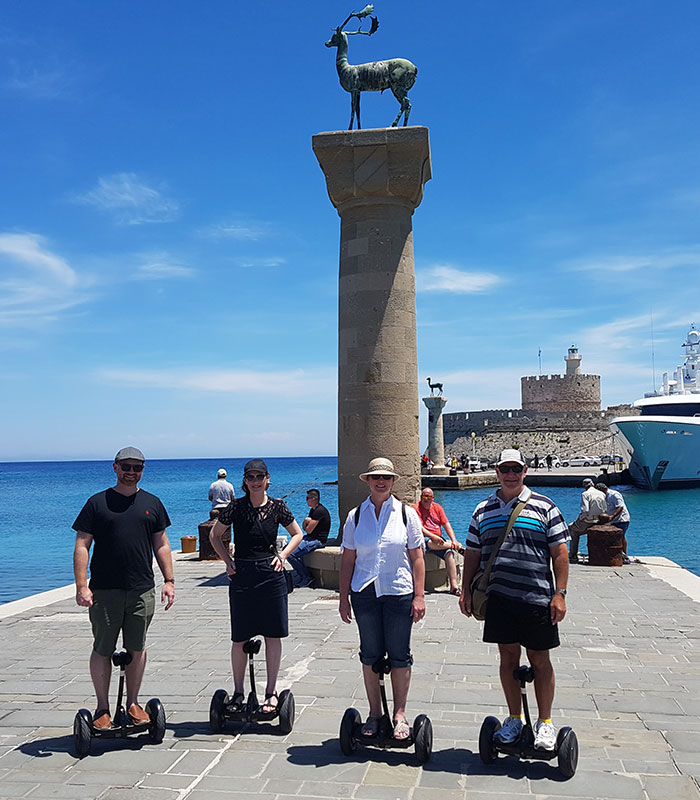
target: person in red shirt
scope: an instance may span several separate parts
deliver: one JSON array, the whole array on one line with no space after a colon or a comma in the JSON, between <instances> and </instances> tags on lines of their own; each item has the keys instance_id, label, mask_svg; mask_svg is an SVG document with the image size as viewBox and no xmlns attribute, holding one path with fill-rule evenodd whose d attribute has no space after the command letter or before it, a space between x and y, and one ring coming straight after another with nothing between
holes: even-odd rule
<instances>
[{"instance_id":1,"label":"person in red shirt","mask_svg":"<svg viewBox=\"0 0 700 800\"><path fill-rule=\"evenodd\" d=\"M458 582L456 564L454 556L455 551L462 552L463 549L459 543L441 505L435 502L433 490L429 488L424 488L421 493L421 500L412 507L418 512L421 521L427 549L444 560L449 579L451 593L457 595L462 593ZM443 538L442 527L450 539Z\"/></svg>"}]
</instances>

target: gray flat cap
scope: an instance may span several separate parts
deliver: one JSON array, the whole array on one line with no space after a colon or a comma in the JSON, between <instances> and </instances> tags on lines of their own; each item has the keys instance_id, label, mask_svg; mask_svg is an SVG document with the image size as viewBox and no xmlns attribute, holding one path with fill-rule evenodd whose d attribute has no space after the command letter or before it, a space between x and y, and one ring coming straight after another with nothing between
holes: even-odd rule
<instances>
[{"instance_id":1,"label":"gray flat cap","mask_svg":"<svg viewBox=\"0 0 700 800\"><path fill-rule=\"evenodd\" d=\"M145 457L139 449L134 447L125 447L118 451L114 460L119 461L128 459L137 460L145 462Z\"/></svg>"}]
</instances>

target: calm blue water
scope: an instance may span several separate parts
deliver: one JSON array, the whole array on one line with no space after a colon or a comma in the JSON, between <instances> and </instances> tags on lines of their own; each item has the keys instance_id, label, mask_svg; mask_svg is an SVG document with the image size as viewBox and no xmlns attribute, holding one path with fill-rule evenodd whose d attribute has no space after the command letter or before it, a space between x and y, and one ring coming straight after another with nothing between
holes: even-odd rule
<instances>
[{"instance_id":1,"label":"calm blue water","mask_svg":"<svg viewBox=\"0 0 700 800\"><path fill-rule=\"evenodd\" d=\"M88 496L115 484L111 461L84 462L0 463L0 540L2 547L0 566L0 604L72 582L73 522ZM630 554L666 556L700 575L700 550L694 542L694 529L700 518L700 489L655 493L628 489L624 493L632 518L628 539ZM179 549L181 535L197 535L197 525L209 517L208 488L220 466L226 468L238 494L244 459L189 459L185 460L149 460L140 486L162 498L173 523L169 533L173 549ZM286 500L299 521L307 514L304 484L317 486L334 522L331 536L337 533L337 488L322 483L336 479L336 457L266 458L272 481L270 495L280 497L299 489ZM436 491L436 500L443 505L458 537L464 542L467 525L475 504L492 492L491 488L465 491ZM581 489L571 488L549 488L543 491L559 505L568 521L577 516Z\"/></svg>"}]
</instances>

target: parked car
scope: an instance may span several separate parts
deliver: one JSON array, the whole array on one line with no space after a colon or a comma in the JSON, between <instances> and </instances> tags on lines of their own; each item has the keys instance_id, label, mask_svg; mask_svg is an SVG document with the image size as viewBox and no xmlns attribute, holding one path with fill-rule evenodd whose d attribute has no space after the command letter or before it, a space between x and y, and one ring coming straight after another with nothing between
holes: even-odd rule
<instances>
[{"instance_id":1,"label":"parked car","mask_svg":"<svg viewBox=\"0 0 700 800\"><path fill-rule=\"evenodd\" d=\"M601 464L605 465L612 464L623 463L624 460L622 456L618 454L614 455L604 455L600 457Z\"/></svg>"},{"instance_id":2,"label":"parked car","mask_svg":"<svg viewBox=\"0 0 700 800\"><path fill-rule=\"evenodd\" d=\"M468 457L468 468L470 472L478 471L482 468L481 463L481 459L473 457Z\"/></svg>"},{"instance_id":3,"label":"parked car","mask_svg":"<svg viewBox=\"0 0 700 800\"><path fill-rule=\"evenodd\" d=\"M591 466L601 466L601 460L598 456L580 455L572 456L563 458L561 462L562 467L568 467L570 466L575 467L582 466L586 467Z\"/></svg>"}]
</instances>

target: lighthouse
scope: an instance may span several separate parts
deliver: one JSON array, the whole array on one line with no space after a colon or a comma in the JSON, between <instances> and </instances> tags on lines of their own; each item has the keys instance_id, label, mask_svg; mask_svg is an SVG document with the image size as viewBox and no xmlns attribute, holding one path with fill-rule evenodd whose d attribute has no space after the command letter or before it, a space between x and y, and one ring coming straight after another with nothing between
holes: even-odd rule
<instances>
[{"instance_id":1,"label":"lighthouse","mask_svg":"<svg viewBox=\"0 0 700 800\"><path fill-rule=\"evenodd\" d=\"M581 357L576 346L572 344L572 345L568 350L567 356L565 357L566 369L566 376L575 376L581 374Z\"/></svg>"}]
</instances>

